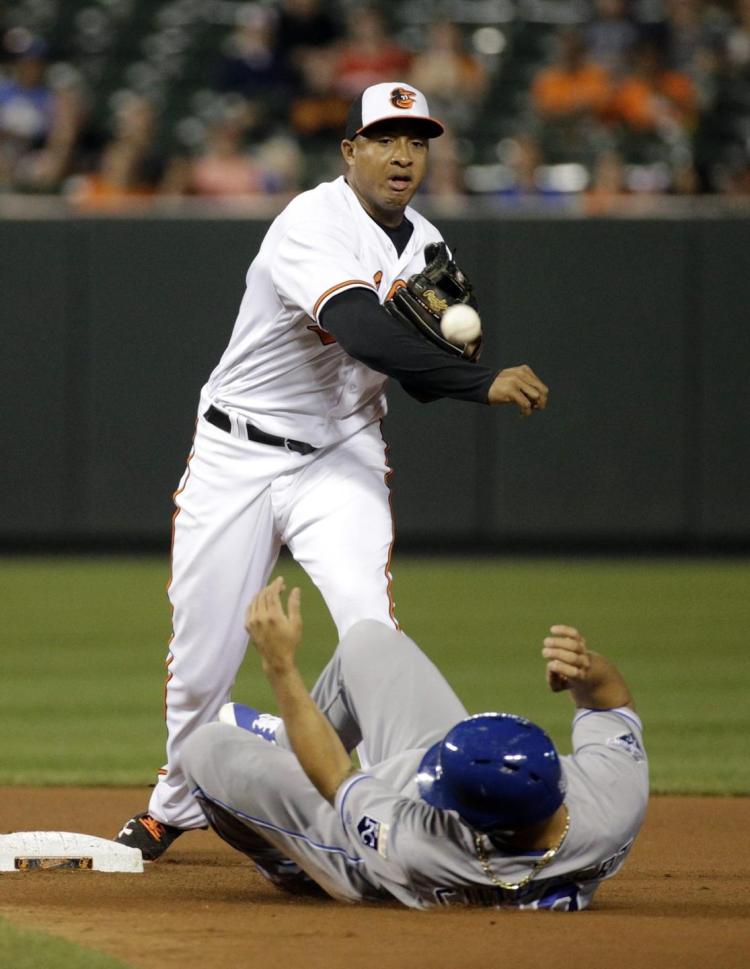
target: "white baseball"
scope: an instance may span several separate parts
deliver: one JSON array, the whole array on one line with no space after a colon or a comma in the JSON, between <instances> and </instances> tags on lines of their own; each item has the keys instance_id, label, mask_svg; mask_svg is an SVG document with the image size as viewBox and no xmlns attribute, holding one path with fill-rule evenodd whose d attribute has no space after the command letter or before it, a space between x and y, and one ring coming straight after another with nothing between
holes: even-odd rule
<instances>
[{"instance_id":1,"label":"white baseball","mask_svg":"<svg viewBox=\"0 0 750 969\"><path fill-rule=\"evenodd\" d=\"M456 344L465 344L472 343L481 336L481 321L477 311L467 304L455 304L448 307L442 316L440 326L442 334L447 341Z\"/></svg>"}]
</instances>

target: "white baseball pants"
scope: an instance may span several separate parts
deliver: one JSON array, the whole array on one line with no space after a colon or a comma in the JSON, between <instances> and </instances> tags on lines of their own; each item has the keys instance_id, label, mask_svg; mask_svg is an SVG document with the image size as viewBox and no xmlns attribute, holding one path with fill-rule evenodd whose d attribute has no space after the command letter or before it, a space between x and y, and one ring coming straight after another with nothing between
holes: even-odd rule
<instances>
[{"instance_id":1,"label":"white baseball pants","mask_svg":"<svg viewBox=\"0 0 750 969\"><path fill-rule=\"evenodd\" d=\"M245 610L254 595L266 584L284 544L321 592L341 637L359 619L374 619L395 627L390 589L390 556L394 535L387 480L389 472L379 423L371 424L342 442L306 456L243 439L241 424L233 419L231 435L199 417L193 449L175 499L171 582L168 590L173 609L173 634L167 659L168 673L166 688L167 764L160 773L148 810L159 821L187 829L205 824L202 809L188 791L181 761L183 743L199 725L216 719L219 709L227 701L249 641L243 623Z\"/></svg>"}]
</instances>

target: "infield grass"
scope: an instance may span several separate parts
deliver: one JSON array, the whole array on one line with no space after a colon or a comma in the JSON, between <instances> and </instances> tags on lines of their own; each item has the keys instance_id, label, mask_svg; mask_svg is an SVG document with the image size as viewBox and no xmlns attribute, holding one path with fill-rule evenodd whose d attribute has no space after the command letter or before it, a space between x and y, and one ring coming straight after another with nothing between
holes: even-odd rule
<instances>
[{"instance_id":1,"label":"infield grass","mask_svg":"<svg viewBox=\"0 0 750 969\"><path fill-rule=\"evenodd\" d=\"M58 937L53 937L40 932L17 928L0 917L0 965L9 969L68 969L132 969L129 965L119 960L72 943Z\"/></svg>"},{"instance_id":2,"label":"infield grass","mask_svg":"<svg viewBox=\"0 0 750 969\"><path fill-rule=\"evenodd\" d=\"M569 749L569 698L546 692L539 645L550 624L561 621L580 627L591 645L615 659L631 685L644 723L654 791L677 793L749 793L750 777L745 739L750 725L750 667L746 637L750 624L750 560L478 559L402 558L394 563L397 612L402 625L443 670L472 713L500 708L532 717L548 729L564 752ZM164 726L162 721L163 667L171 620L164 590L169 569L166 559L141 557L0 558L3 650L0 725L3 743L0 784L148 784L163 761ZM305 635L300 664L310 685L335 646L335 631L317 591L289 559L277 569L292 584L302 585ZM272 699L253 652L248 654L233 697L273 710Z\"/></svg>"}]
</instances>

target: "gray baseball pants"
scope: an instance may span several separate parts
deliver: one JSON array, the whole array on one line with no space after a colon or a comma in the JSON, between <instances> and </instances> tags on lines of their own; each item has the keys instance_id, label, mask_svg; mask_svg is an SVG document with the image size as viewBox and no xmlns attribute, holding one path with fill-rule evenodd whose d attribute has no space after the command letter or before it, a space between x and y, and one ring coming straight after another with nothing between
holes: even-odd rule
<instances>
[{"instance_id":1,"label":"gray baseball pants","mask_svg":"<svg viewBox=\"0 0 750 969\"><path fill-rule=\"evenodd\" d=\"M337 812L312 786L287 743L283 727L277 733L278 744L270 743L245 730L218 722L201 726L186 742L184 758L188 777L212 827L224 840L253 859L260 870L279 886L295 892L323 890L338 900L355 901L385 897L362 876L356 850L347 837ZM349 752L364 740L371 765L367 770L407 796L417 796L415 774L424 752L468 713L440 672L408 636L378 622L365 619L347 632L311 693Z\"/></svg>"}]
</instances>

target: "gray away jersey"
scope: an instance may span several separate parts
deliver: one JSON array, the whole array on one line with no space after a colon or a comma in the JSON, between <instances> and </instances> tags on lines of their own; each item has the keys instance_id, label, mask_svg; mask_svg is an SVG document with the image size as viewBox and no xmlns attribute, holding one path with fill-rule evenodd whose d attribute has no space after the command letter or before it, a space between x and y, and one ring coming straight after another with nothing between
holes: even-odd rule
<instances>
[{"instance_id":1,"label":"gray away jersey","mask_svg":"<svg viewBox=\"0 0 750 969\"><path fill-rule=\"evenodd\" d=\"M442 905L514 905L519 907L576 910L587 907L600 883L620 870L644 819L648 793L648 769L640 719L631 709L603 711L578 710L573 720L573 754L561 757L571 827L556 856L519 892L496 887L483 869L474 844L474 832L453 813L436 810L418 797L415 778L400 786L386 761L376 767L377 774L357 773L339 788L335 804L350 842L361 859L361 873L372 885L410 907L425 908ZM483 847L494 875L505 883L520 883L544 852L513 854L499 851L482 835ZM403 777L403 757L395 758L393 766Z\"/></svg>"}]
</instances>

